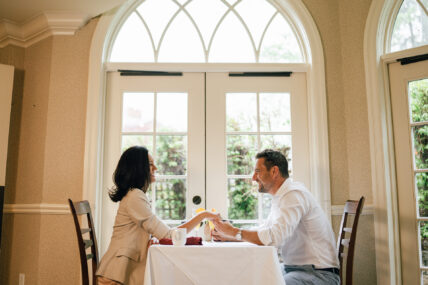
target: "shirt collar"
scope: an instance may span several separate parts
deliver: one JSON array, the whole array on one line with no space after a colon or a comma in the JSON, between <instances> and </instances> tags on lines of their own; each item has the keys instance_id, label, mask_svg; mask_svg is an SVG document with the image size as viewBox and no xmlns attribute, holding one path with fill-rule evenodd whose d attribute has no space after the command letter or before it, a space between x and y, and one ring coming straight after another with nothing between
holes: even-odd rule
<instances>
[{"instance_id":1,"label":"shirt collar","mask_svg":"<svg viewBox=\"0 0 428 285\"><path fill-rule=\"evenodd\" d=\"M289 187L292 182L292 180L291 178L287 178L282 184L276 193L275 192L274 198L279 198L283 196L287 191Z\"/></svg>"}]
</instances>

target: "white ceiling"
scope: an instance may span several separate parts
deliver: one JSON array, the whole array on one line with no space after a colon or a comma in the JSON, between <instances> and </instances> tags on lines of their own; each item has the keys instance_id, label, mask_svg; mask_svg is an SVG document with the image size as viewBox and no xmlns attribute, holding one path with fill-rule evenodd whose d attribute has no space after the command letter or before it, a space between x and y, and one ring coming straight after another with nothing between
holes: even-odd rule
<instances>
[{"instance_id":1,"label":"white ceiling","mask_svg":"<svg viewBox=\"0 0 428 285\"><path fill-rule=\"evenodd\" d=\"M103 13L125 2L127 0L0 0L0 21L5 19L20 24L43 12L50 11L58 12L56 11L75 13L80 13L88 15L89 17L93 17Z\"/></svg>"}]
</instances>

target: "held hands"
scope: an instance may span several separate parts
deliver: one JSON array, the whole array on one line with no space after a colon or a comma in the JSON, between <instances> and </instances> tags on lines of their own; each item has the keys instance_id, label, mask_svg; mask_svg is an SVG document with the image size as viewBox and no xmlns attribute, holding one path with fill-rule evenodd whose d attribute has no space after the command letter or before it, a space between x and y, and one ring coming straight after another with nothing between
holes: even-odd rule
<instances>
[{"instance_id":1,"label":"held hands","mask_svg":"<svg viewBox=\"0 0 428 285\"><path fill-rule=\"evenodd\" d=\"M213 221L215 228L213 232L212 233L214 240L219 241L235 241L237 240L233 237L237 234L238 230L238 229L232 226L229 222L225 222L220 219L216 219L218 220L213 220Z\"/></svg>"}]
</instances>

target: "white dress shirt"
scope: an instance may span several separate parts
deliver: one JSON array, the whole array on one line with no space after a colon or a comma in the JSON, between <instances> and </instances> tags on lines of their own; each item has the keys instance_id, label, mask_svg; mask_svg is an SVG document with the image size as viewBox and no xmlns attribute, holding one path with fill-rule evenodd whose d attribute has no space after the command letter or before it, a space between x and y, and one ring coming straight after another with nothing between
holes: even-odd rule
<instances>
[{"instance_id":1,"label":"white dress shirt","mask_svg":"<svg viewBox=\"0 0 428 285\"><path fill-rule=\"evenodd\" d=\"M260 241L265 245L275 246L281 249L281 253L283 260L286 265L306 265L311 264L318 268L340 267L336 251L335 238L332 228L325 214L310 192L306 188L302 183L293 181L289 177L282 185L273 197L271 209L270 213L264 224L257 229Z\"/></svg>"}]
</instances>

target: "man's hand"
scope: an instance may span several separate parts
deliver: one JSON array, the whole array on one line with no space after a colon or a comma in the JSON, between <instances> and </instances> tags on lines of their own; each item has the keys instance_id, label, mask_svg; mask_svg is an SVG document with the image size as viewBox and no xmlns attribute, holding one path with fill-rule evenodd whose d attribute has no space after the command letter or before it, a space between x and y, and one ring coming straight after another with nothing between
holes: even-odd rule
<instances>
[{"instance_id":1,"label":"man's hand","mask_svg":"<svg viewBox=\"0 0 428 285\"><path fill-rule=\"evenodd\" d=\"M238 233L239 229L234 227L228 222L224 222L218 219L217 220L213 220L214 225L216 230L218 234L218 236L223 236L223 238L227 238L229 240L234 239L235 235Z\"/></svg>"},{"instance_id":2,"label":"man's hand","mask_svg":"<svg viewBox=\"0 0 428 285\"><path fill-rule=\"evenodd\" d=\"M237 240L233 238L227 237L221 234L215 229L212 232L212 236L214 241L219 242L226 242L237 241Z\"/></svg>"}]
</instances>

